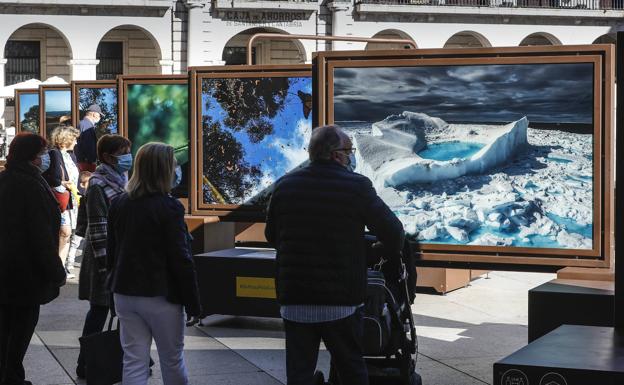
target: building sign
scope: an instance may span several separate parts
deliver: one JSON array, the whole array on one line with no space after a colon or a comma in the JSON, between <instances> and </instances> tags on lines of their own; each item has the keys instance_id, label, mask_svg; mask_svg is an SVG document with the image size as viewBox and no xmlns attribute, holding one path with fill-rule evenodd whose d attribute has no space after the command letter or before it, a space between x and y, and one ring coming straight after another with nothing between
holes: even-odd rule
<instances>
[{"instance_id":1,"label":"building sign","mask_svg":"<svg viewBox=\"0 0 624 385\"><path fill-rule=\"evenodd\" d=\"M218 13L218 17L225 21L227 26L251 26L264 25L278 27L302 27L302 20L308 20L310 12L302 11L293 11L289 12L277 11L234 10L229 10L225 11L221 10Z\"/></svg>"}]
</instances>

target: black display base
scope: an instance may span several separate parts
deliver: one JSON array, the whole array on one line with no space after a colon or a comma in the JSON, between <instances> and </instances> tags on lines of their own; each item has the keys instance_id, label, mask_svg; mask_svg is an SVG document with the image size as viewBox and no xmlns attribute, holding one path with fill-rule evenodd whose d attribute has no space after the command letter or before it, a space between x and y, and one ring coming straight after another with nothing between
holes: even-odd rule
<instances>
[{"instance_id":1,"label":"black display base","mask_svg":"<svg viewBox=\"0 0 624 385\"><path fill-rule=\"evenodd\" d=\"M545 335L563 324L593 326L613 326L614 312L614 298L613 283L597 281L584 281L556 279L530 290L528 298L528 341L531 342Z\"/></svg>"},{"instance_id":2,"label":"black display base","mask_svg":"<svg viewBox=\"0 0 624 385\"><path fill-rule=\"evenodd\" d=\"M275 251L271 249L249 248L234 248L199 254L194 257L198 277L203 317L214 314L245 316L270 317L280 317L279 306L276 300L275 289Z\"/></svg>"},{"instance_id":3,"label":"black display base","mask_svg":"<svg viewBox=\"0 0 624 385\"><path fill-rule=\"evenodd\" d=\"M624 334L609 327L581 326L577 325L564 325L531 343L518 351L494 364L494 385L617 385L624 384Z\"/></svg>"}]
</instances>

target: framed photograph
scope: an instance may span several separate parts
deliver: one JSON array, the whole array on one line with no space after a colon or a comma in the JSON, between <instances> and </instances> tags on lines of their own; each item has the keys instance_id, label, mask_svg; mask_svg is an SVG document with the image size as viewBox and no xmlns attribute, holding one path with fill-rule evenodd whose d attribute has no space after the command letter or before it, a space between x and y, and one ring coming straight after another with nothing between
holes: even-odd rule
<instances>
[{"instance_id":1,"label":"framed photograph","mask_svg":"<svg viewBox=\"0 0 624 385\"><path fill-rule=\"evenodd\" d=\"M118 134L118 106L117 83L115 80L101 80L99 81L74 81L71 83L72 105L72 125L77 128L84 117L87 110L91 105L95 104L99 106L103 113L101 119L96 125L96 134L98 139L105 134Z\"/></svg>"},{"instance_id":2,"label":"framed photograph","mask_svg":"<svg viewBox=\"0 0 624 385\"><path fill-rule=\"evenodd\" d=\"M72 116L71 111L72 106L71 99L71 89L70 85L43 85L39 88L40 112L40 131L42 136L49 140L53 130L61 124L70 124Z\"/></svg>"},{"instance_id":3,"label":"framed photograph","mask_svg":"<svg viewBox=\"0 0 624 385\"><path fill-rule=\"evenodd\" d=\"M132 152L134 156L140 147L149 142L162 142L174 146L176 159L182 170L182 181L172 194L187 203L190 171L189 128L188 79L187 75L155 75L133 76L118 76L118 86L120 101L119 128L120 134L128 138L132 143Z\"/></svg>"},{"instance_id":4,"label":"framed photograph","mask_svg":"<svg viewBox=\"0 0 624 385\"><path fill-rule=\"evenodd\" d=\"M39 134L40 132L40 126L39 121L40 117L39 104L39 89L22 89L15 91L15 118L16 132L29 132Z\"/></svg>"},{"instance_id":5,"label":"framed photograph","mask_svg":"<svg viewBox=\"0 0 624 385\"><path fill-rule=\"evenodd\" d=\"M307 146L312 129L312 90L311 67L307 65L292 65L288 66L239 66L191 68L191 107L192 143L198 143L193 148L193 157L198 160L193 170L192 199L192 213L197 214L219 215L224 220L247 222L263 222L268 201L275 181L284 174L307 162Z\"/></svg>"},{"instance_id":6,"label":"framed photograph","mask_svg":"<svg viewBox=\"0 0 624 385\"><path fill-rule=\"evenodd\" d=\"M356 171L371 179L379 195L398 216L410 238L418 243L423 261L559 266L605 267L610 265L613 230L613 48L607 45L532 47L447 50L423 50L372 52L322 52L316 57L319 124L338 124L353 138L357 162Z\"/></svg>"}]
</instances>

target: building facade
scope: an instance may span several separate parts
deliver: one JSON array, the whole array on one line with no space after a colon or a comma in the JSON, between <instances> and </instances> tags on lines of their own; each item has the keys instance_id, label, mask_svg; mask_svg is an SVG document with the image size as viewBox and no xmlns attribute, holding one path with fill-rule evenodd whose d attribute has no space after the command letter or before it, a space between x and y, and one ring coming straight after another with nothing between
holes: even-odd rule
<instances>
[{"instance_id":1,"label":"building facade","mask_svg":"<svg viewBox=\"0 0 624 385\"><path fill-rule=\"evenodd\" d=\"M359 0L337 1L300 0L124 0L0 0L0 86L9 85L31 78L45 79L51 76L59 76L67 81L80 80L111 79L120 74L183 74L189 66L244 64L246 60L246 45L252 35L259 32L274 32L291 34L402 38L412 40L418 48L492 47L503 46L614 43L615 33L624 27L624 0ZM344 42L329 43L311 40L278 41L258 40L253 48L252 56L255 64L285 64L310 63L314 51L360 49L403 48L403 46ZM14 120L12 104L0 101L0 114L7 125Z\"/></svg>"}]
</instances>

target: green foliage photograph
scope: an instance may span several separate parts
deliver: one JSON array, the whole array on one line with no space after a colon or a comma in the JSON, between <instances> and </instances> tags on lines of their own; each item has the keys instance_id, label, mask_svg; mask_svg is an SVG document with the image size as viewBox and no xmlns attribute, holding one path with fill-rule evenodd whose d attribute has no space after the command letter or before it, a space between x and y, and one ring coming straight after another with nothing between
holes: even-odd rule
<instances>
[{"instance_id":1,"label":"green foliage photograph","mask_svg":"<svg viewBox=\"0 0 624 385\"><path fill-rule=\"evenodd\" d=\"M183 176L181 185L173 192L176 197L188 197L188 179L190 170L189 155L188 97L188 86L184 84L128 84L127 89L127 121L126 128L128 137L132 143L132 152L134 156L140 147L149 142L162 142L174 146L177 163L182 167Z\"/></svg>"}]
</instances>

